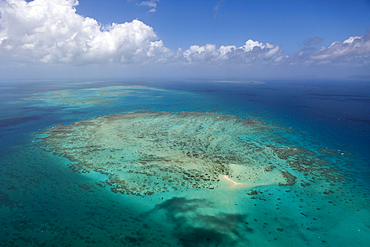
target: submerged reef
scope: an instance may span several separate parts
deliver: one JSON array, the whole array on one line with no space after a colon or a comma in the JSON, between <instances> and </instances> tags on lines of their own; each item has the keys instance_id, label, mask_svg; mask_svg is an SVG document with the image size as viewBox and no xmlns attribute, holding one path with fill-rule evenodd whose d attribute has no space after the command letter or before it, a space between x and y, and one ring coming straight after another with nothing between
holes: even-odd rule
<instances>
[{"instance_id":1,"label":"submerged reef","mask_svg":"<svg viewBox=\"0 0 370 247\"><path fill-rule=\"evenodd\" d=\"M221 186L242 186L251 187L267 185L288 186L300 185L304 187L317 180L325 180L331 182L339 181L343 178L338 171L334 172L326 165L324 161L312 152L299 147L289 147L278 145L280 136L273 132L276 127L263 124L257 121L240 119L236 116L215 113L185 112L174 113L166 112L136 112L108 115L76 122L69 126L56 126L40 134L48 134L41 142L45 149L66 157L71 160L70 167L74 172L89 173L95 172L104 175L97 183L101 186L107 187L113 192L131 195L146 196L159 192L182 191L190 189L215 189Z\"/></svg>"}]
</instances>

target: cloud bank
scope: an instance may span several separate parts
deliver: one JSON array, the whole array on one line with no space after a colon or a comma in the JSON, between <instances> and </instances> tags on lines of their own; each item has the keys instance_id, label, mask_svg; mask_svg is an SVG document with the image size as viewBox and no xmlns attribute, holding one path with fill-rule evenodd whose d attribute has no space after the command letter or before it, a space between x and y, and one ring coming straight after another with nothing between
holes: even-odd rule
<instances>
[{"instance_id":1,"label":"cloud bank","mask_svg":"<svg viewBox=\"0 0 370 247\"><path fill-rule=\"evenodd\" d=\"M284 65L288 66L295 65L349 64L362 66L370 63L370 34L351 37L342 42L334 42L328 47L316 48L312 47L321 43L322 39L318 37L306 39L303 43L305 47L298 54L288 57L278 44L263 43L249 39L244 45L222 45L218 47L214 44L207 44L203 46L193 45L185 50L179 49L175 51L167 48L151 27L138 20L121 24L113 23L104 27L95 19L82 16L76 13L77 0L36 0L29 2L22 0L5 0L0 2L0 62L7 62L41 64L64 64L77 65L100 64L158 64L201 65L205 64L217 66ZM157 5L157 0L141 1L141 4L155 9Z\"/></svg>"}]
</instances>

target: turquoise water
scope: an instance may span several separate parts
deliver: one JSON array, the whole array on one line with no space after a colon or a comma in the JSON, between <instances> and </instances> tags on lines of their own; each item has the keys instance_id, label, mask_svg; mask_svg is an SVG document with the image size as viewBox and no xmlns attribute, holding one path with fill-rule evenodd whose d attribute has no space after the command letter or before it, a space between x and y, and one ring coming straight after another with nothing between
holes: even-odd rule
<instances>
[{"instance_id":1,"label":"turquoise water","mask_svg":"<svg viewBox=\"0 0 370 247\"><path fill-rule=\"evenodd\" d=\"M207 82L203 81L112 82L14 82L0 84L0 219L0 232L1 246L319 246L366 246L370 238L369 190L370 110L370 84L365 82L307 82L275 81L260 83ZM136 113L135 118L125 121L129 113ZM122 182L127 187L118 187ZM144 171L153 175L143 175Z\"/></svg>"}]
</instances>

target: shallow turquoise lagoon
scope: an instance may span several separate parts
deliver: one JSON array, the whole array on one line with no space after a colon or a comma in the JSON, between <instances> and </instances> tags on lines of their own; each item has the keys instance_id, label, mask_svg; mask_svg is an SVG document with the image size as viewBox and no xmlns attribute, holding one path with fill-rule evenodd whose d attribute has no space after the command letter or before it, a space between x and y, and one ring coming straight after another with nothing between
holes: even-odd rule
<instances>
[{"instance_id":1,"label":"shallow turquoise lagoon","mask_svg":"<svg viewBox=\"0 0 370 247\"><path fill-rule=\"evenodd\" d=\"M109 82L9 82L0 84L0 232L1 246L332 246L366 246L370 240L369 188L370 112L370 87L368 82L300 81L274 81L261 83L202 81L180 81L130 82L113 81Z\"/></svg>"}]
</instances>

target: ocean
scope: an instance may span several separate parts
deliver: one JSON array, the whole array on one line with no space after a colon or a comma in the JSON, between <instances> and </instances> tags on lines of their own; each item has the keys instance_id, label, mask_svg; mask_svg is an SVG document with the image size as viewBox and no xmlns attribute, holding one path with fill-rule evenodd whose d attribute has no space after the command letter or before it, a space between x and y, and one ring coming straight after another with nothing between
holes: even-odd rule
<instances>
[{"instance_id":1,"label":"ocean","mask_svg":"<svg viewBox=\"0 0 370 247\"><path fill-rule=\"evenodd\" d=\"M0 82L0 246L257 246L367 246L370 240L370 214L369 210L370 174L370 81L291 80L251 81L167 80L57 81L16 81Z\"/></svg>"}]
</instances>

